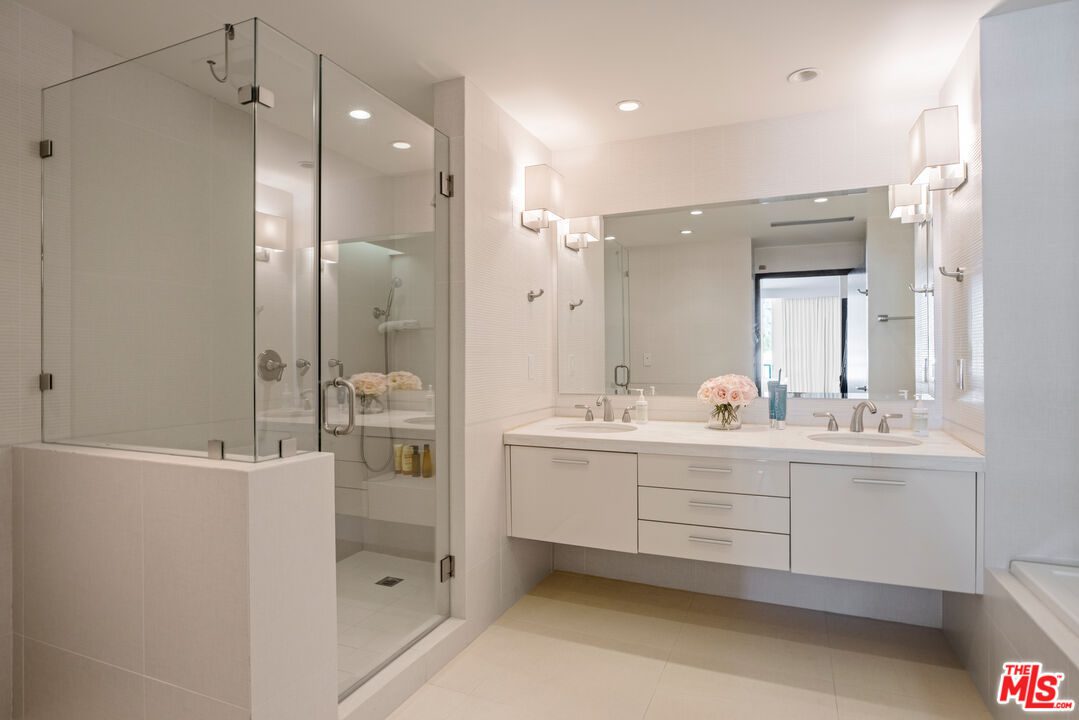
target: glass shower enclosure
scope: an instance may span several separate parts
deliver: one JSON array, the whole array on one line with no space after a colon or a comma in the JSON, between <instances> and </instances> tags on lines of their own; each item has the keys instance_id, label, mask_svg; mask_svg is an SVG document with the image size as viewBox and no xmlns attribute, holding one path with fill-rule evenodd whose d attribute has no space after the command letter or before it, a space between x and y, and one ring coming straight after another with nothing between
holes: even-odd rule
<instances>
[{"instance_id":1,"label":"glass shower enclosure","mask_svg":"<svg viewBox=\"0 0 1079 720\"><path fill-rule=\"evenodd\" d=\"M441 559L449 554L448 463L445 454L448 347L448 143L446 138L348 73L254 18L43 90L42 197L42 423L45 442L256 462L319 450L336 455L339 694L348 694L449 615L449 586Z\"/></svg>"},{"instance_id":2,"label":"glass shower enclosure","mask_svg":"<svg viewBox=\"0 0 1079 720\"><path fill-rule=\"evenodd\" d=\"M316 401L315 276L312 270L316 245L317 57L264 24L250 20L43 90L43 124L51 155L43 160L43 388L43 439L54 442L253 461L317 448Z\"/></svg>"}]
</instances>

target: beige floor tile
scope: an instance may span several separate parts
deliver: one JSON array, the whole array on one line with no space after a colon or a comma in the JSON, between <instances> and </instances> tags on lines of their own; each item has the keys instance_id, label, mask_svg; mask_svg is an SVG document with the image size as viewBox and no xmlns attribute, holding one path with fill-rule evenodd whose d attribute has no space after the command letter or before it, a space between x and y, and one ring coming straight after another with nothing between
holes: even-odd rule
<instances>
[{"instance_id":1,"label":"beige floor tile","mask_svg":"<svg viewBox=\"0 0 1079 720\"><path fill-rule=\"evenodd\" d=\"M509 622L520 621L655 648L667 652L674 645L682 626L681 617L671 617L664 609L623 601L597 602L594 595L576 594L562 599L553 599L530 595L526 596L503 615L502 621Z\"/></svg>"},{"instance_id":2,"label":"beige floor tile","mask_svg":"<svg viewBox=\"0 0 1079 720\"><path fill-rule=\"evenodd\" d=\"M982 703L967 672L962 668L893 658L878 654L869 654L840 650L832 650L832 660L837 695L850 701L863 701L874 702L880 698L905 698L910 706L924 709L978 707Z\"/></svg>"},{"instance_id":3,"label":"beige floor tile","mask_svg":"<svg viewBox=\"0 0 1079 720\"><path fill-rule=\"evenodd\" d=\"M679 638L669 657L669 667L681 667L715 673L733 677L752 679L822 692L834 693L830 651L826 646L727 629L692 626L687 625L685 631Z\"/></svg>"},{"instance_id":4,"label":"beige floor tile","mask_svg":"<svg viewBox=\"0 0 1079 720\"><path fill-rule=\"evenodd\" d=\"M870 699L858 699L838 695L837 700L840 720L990 720L990 715L988 711L976 696L972 699L968 696L963 700L941 704L923 699L883 694L879 694Z\"/></svg>"},{"instance_id":5,"label":"beige floor tile","mask_svg":"<svg viewBox=\"0 0 1079 720\"><path fill-rule=\"evenodd\" d=\"M858 617L829 614L827 618L829 646L835 649L856 652L888 658L918 662L947 667L961 667L959 662L942 632L936 629Z\"/></svg>"},{"instance_id":6,"label":"beige floor tile","mask_svg":"<svg viewBox=\"0 0 1079 720\"><path fill-rule=\"evenodd\" d=\"M837 716L835 697L829 693L813 693L805 691L782 692L766 683L748 682L740 691L728 688L729 694L692 693L661 686L656 692L645 716L646 720L742 720L749 718L756 720L787 720L794 718L801 720L835 720Z\"/></svg>"},{"instance_id":7,"label":"beige floor tile","mask_svg":"<svg viewBox=\"0 0 1079 720\"><path fill-rule=\"evenodd\" d=\"M428 702L440 696L460 701L414 705L396 720L494 720L587 720L771 718L806 720L846 718L915 718L947 720L988 717L966 673L958 667L940 631L745 601L711 597L562 572L553 574L500 618L431 680Z\"/></svg>"}]
</instances>

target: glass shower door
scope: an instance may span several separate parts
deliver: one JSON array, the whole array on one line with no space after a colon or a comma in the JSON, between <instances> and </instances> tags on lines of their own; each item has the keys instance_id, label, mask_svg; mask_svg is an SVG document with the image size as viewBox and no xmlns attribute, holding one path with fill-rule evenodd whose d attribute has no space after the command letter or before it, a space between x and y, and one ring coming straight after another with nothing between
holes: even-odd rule
<instances>
[{"instance_id":1,"label":"glass shower door","mask_svg":"<svg viewBox=\"0 0 1079 720\"><path fill-rule=\"evenodd\" d=\"M448 553L448 459L445 454L447 365L447 200L440 192L439 173L449 165L446 138L330 61L323 59L321 105L322 135L320 174L320 384L322 415L322 450L335 453L339 671L338 692L344 697L449 615L449 583L441 580L440 561Z\"/></svg>"}]
</instances>

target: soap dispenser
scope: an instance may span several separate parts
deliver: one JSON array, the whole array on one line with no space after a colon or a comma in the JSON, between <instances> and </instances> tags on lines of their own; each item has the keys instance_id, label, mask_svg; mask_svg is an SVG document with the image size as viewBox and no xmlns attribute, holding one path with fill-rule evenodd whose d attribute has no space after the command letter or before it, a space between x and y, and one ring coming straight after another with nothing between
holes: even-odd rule
<instances>
[{"instance_id":1,"label":"soap dispenser","mask_svg":"<svg viewBox=\"0 0 1079 720\"><path fill-rule=\"evenodd\" d=\"M919 395L914 406L911 411L913 436L922 437L928 437L929 414L929 410L922 405L922 397Z\"/></svg>"},{"instance_id":2,"label":"soap dispenser","mask_svg":"<svg viewBox=\"0 0 1079 720\"><path fill-rule=\"evenodd\" d=\"M636 390L639 394L639 398L635 403L635 419L638 424L644 424L648 422L648 405L644 395L644 389L641 388Z\"/></svg>"}]
</instances>

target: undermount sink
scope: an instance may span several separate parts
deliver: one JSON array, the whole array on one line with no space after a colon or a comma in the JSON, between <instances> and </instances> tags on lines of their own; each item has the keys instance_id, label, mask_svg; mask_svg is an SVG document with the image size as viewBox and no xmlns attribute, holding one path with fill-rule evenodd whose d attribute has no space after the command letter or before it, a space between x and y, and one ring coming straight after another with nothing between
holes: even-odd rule
<instances>
[{"instance_id":1,"label":"undermount sink","mask_svg":"<svg viewBox=\"0 0 1079 720\"><path fill-rule=\"evenodd\" d=\"M854 433L840 433L831 432L808 435L809 439L823 443L839 445L846 445L860 447L906 447L922 445L921 441L913 438L891 436L887 434L873 433L858 434Z\"/></svg>"},{"instance_id":2,"label":"undermount sink","mask_svg":"<svg viewBox=\"0 0 1079 720\"><path fill-rule=\"evenodd\" d=\"M556 429L561 431L585 433L620 433L633 431L637 429L636 426L629 424L597 422L589 422L585 423L577 423L558 426Z\"/></svg>"},{"instance_id":3,"label":"undermount sink","mask_svg":"<svg viewBox=\"0 0 1079 720\"><path fill-rule=\"evenodd\" d=\"M434 424L435 420L435 416L421 416L405 419L404 422L408 424Z\"/></svg>"}]
</instances>

